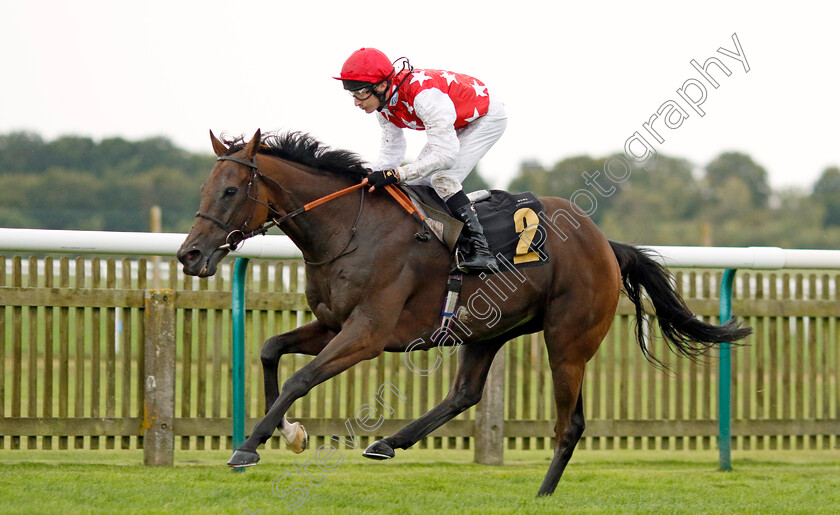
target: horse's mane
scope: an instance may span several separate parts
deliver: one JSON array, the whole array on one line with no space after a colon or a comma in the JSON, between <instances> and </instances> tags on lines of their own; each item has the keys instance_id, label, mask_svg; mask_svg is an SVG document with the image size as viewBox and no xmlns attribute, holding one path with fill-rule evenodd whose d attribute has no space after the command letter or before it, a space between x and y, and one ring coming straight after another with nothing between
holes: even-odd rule
<instances>
[{"instance_id":1,"label":"horse's mane","mask_svg":"<svg viewBox=\"0 0 840 515\"><path fill-rule=\"evenodd\" d=\"M306 133L296 131L278 134L270 133L263 135L259 153L298 163L311 168L347 176L354 179L360 179L366 175L363 159L355 153L346 150L334 149L324 145L312 136ZM243 149L246 143L241 135L234 139L225 139L224 143L229 147L226 155L231 155Z\"/></svg>"}]
</instances>

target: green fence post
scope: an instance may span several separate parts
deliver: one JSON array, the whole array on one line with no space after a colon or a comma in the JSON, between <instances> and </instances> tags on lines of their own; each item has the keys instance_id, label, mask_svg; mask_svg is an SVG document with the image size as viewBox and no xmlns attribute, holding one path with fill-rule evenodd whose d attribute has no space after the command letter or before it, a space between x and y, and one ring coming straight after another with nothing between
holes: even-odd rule
<instances>
[{"instance_id":1,"label":"green fence post","mask_svg":"<svg viewBox=\"0 0 840 515\"><path fill-rule=\"evenodd\" d=\"M719 455L720 469L726 471L732 470L731 461L731 351L729 342L725 342L720 345L719 374ZM721 280L720 297L720 323L722 324L728 321L732 315L732 288L736 269L726 269Z\"/></svg>"},{"instance_id":2,"label":"green fence post","mask_svg":"<svg viewBox=\"0 0 840 515\"><path fill-rule=\"evenodd\" d=\"M244 352L245 340L245 281L249 258L238 258L235 263L232 287L232 392L233 420L233 449L239 448L245 442L245 376ZM243 472L246 467L233 467L236 472Z\"/></svg>"}]
</instances>

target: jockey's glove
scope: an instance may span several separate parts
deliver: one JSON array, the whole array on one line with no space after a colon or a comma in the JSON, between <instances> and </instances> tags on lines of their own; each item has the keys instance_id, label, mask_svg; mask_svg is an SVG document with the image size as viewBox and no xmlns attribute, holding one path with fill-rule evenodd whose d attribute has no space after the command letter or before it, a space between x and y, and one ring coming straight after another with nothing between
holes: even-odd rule
<instances>
[{"instance_id":1,"label":"jockey's glove","mask_svg":"<svg viewBox=\"0 0 840 515\"><path fill-rule=\"evenodd\" d=\"M375 187L382 187L399 182L399 173L395 170L381 170L377 171L372 171L368 173L367 177L369 185Z\"/></svg>"}]
</instances>

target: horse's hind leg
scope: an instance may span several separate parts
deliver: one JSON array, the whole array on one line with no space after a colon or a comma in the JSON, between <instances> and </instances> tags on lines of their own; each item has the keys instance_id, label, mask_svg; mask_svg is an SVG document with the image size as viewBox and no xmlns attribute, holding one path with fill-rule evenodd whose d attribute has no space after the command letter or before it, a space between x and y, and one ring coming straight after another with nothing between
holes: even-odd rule
<instances>
[{"instance_id":1,"label":"horse's hind leg","mask_svg":"<svg viewBox=\"0 0 840 515\"><path fill-rule=\"evenodd\" d=\"M269 338L264 344L261 354L261 358L264 374L264 388L266 404L266 414L279 396L278 371L279 361L282 355L294 353L308 355L317 355L326 346L336 333L316 320L291 331ZM305 429L297 422L292 424L284 417L278 427L282 433L287 443L287 448L296 453L301 453L307 446L307 435Z\"/></svg>"},{"instance_id":2,"label":"horse's hind leg","mask_svg":"<svg viewBox=\"0 0 840 515\"><path fill-rule=\"evenodd\" d=\"M497 352L505 342L505 338L463 346L459 349L458 368L457 373L449 392L442 402L391 436L373 443L364 451L363 456L373 459L385 459L394 458L394 448L406 449L445 423L479 402L481 398L489 369Z\"/></svg>"},{"instance_id":3,"label":"horse's hind leg","mask_svg":"<svg viewBox=\"0 0 840 515\"><path fill-rule=\"evenodd\" d=\"M569 414L572 402L568 401L570 392L563 393L562 399L557 399L558 419L555 426L555 453L546 475L538 492L538 496L551 495L554 491L573 453L574 449L584 430L585 426L583 411L582 394L578 387L578 393L574 411ZM561 402L563 406L563 415L561 415ZM557 380L555 379L555 389L557 389Z\"/></svg>"},{"instance_id":4,"label":"horse's hind leg","mask_svg":"<svg viewBox=\"0 0 840 515\"><path fill-rule=\"evenodd\" d=\"M597 326L572 337L568 332L545 327L545 336L552 373L557 419L555 427L555 453L546 475L538 493L539 496L552 495L563 473L584 430L585 424L584 420L582 394L581 390L584 376L585 364L597 349L606 331L605 327Z\"/></svg>"}]
</instances>

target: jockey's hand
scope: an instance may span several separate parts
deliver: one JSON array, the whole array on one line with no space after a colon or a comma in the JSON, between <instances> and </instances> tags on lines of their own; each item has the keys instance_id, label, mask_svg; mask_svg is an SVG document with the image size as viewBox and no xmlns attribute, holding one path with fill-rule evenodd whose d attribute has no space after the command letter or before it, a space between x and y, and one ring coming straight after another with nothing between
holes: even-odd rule
<instances>
[{"instance_id":1,"label":"jockey's hand","mask_svg":"<svg viewBox=\"0 0 840 515\"><path fill-rule=\"evenodd\" d=\"M369 191L373 191L378 187L382 187L399 182L399 173L395 170L382 170L378 171L372 171L367 174L368 183L371 187Z\"/></svg>"}]
</instances>

